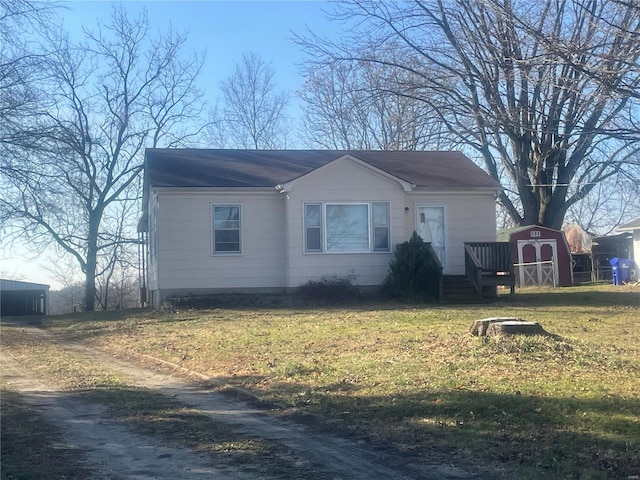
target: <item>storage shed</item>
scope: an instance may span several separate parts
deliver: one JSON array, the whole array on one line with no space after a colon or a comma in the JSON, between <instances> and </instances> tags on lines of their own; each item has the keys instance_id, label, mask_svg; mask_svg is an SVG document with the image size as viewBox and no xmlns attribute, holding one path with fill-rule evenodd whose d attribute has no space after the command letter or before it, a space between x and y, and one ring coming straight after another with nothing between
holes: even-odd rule
<instances>
[{"instance_id":1,"label":"storage shed","mask_svg":"<svg viewBox=\"0 0 640 480\"><path fill-rule=\"evenodd\" d=\"M499 241L504 241L512 243L513 260L515 269L517 285L521 287L538 285L557 286L569 286L573 285L572 256L564 232L536 225L532 225L499 231L497 237Z\"/></svg>"},{"instance_id":2,"label":"storage shed","mask_svg":"<svg viewBox=\"0 0 640 480\"><path fill-rule=\"evenodd\" d=\"M4 317L9 316L44 315L48 314L49 289L49 285L12 280L0 279L0 316Z\"/></svg>"}]
</instances>

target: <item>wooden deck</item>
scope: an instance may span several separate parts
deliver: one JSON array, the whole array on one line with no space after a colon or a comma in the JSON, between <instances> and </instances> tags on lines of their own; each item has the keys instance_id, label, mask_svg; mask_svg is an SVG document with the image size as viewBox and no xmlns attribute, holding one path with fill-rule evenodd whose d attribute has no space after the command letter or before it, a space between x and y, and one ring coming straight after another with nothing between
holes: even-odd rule
<instances>
[{"instance_id":1,"label":"wooden deck","mask_svg":"<svg viewBox=\"0 0 640 480\"><path fill-rule=\"evenodd\" d=\"M515 291L515 277L511 247L510 242L469 242L465 244L465 274L471 281L478 293L484 297L497 296L497 286L509 286L512 295Z\"/></svg>"}]
</instances>

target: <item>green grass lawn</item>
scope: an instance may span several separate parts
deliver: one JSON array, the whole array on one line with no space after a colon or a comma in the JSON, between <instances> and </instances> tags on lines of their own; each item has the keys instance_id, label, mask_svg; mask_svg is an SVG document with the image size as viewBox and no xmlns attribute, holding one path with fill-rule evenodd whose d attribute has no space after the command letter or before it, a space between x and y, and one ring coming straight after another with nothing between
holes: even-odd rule
<instances>
[{"instance_id":1,"label":"green grass lawn","mask_svg":"<svg viewBox=\"0 0 640 480\"><path fill-rule=\"evenodd\" d=\"M636 478L640 471L640 287L602 286L520 291L514 298L502 297L494 304L457 306L388 304L367 302L343 307L253 308L224 308L167 312L146 311L75 315L51 318L45 327L62 336L141 358L156 357L208 375L226 384L251 390L254 394L292 414L311 414L328 428L361 436L372 442L394 446L407 452L440 460L479 462L506 470L511 478ZM506 315L539 322L552 336L476 338L468 333L473 319Z\"/></svg>"}]
</instances>

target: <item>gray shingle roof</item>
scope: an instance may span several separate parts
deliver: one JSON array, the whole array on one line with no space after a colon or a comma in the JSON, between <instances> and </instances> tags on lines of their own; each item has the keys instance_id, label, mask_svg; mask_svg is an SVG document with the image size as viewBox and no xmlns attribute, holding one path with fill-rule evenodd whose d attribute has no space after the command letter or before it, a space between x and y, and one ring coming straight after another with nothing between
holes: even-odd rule
<instances>
[{"instance_id":1,"label":"gray shingle roof","mask_svg":"<svg viewBox=\"0 0 640 480\"><path fill-rule=\"evenodd\" d=\"M394 176L419 187L448 188L481 188L500 189L499 184L461 152L387 151L281 150L227 150L205 149L147 149L145 156L145 174L150 187L271 187L289 182L347 154L351 155Z\"/></svg>"}]
</instances>

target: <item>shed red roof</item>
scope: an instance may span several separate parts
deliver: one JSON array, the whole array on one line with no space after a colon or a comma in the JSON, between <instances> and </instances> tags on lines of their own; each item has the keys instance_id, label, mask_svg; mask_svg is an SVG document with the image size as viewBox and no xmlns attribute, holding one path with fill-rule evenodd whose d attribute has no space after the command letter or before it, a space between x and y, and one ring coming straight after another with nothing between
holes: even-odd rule
<instances>
[{"instance_id":1,"label":"shed red roof","mask_svg":"<svg viewBox=\"0 0 640 480\"><path fill-rule=\"evenodd\" d=\"M467 157L460 152L400 151L346 151L324 150L227 150L205 149L146 149L145 167L148 184L153 187L271 187L291 181L348 154L396 177L419 187L448 188L482 188L499 189L500 185Z\"/></svg>"}]
</instances>

